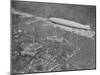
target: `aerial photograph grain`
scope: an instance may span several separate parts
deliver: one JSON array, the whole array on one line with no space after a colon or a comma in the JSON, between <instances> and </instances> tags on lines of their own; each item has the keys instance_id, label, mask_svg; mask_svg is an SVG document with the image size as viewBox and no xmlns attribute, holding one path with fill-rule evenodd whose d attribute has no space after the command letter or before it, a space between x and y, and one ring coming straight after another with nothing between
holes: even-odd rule
<instances>
[{"instance_id":1,"label":"aerial photograph grain","mask_svg":"<svg viewBox=\"0 0 100 75\"><path fill-rule=\"evenodd\" d=\"M96 68L96 6L92 5L71 4L61 3L38 2L34 1L23 1L11 0L11 73L12 75L21 74L27 74L42 73L59 72L76 71L91 70L95 70Z\"/></svg>"}]
</instances>

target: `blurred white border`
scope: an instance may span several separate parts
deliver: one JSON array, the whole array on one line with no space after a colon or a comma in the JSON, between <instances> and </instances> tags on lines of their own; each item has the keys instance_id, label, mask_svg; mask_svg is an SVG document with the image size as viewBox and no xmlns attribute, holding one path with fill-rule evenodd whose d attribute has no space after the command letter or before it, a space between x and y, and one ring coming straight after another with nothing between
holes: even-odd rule
<instances>
[{"instance_id":1,"label":"blurred white border","mask_svg":"<svg viewBox=\"0 0 100 75\"><path fill-rule=\"evenodd\" d=\"M10 75L9 70L10 72L10 0L0 0L0 11L1 9L0 14L0 27L1 25L0 30L0 75ZM75 71L61 72L45 73L39 73L37 74L39 75L67 75L65 74L69 75L67 74L72 75L76 75L74 74L81 75L79 74L84 75L99 75L100 71L100 57L99 59L100 55L100 51L99 48L100 50L99 44L100 38L99 40L100 36L99 34L100 30L100 20L99 22L100 18L100 0L22 0L25 1L33 1L46 2L61 3L76 4L91 5L96 5L97 11L96 17L97 17L96 19L97 23L96 21L97 25L96 23L97 29L96 28L97 32L96 34L98 34L97 37L97 44L96 42L97 48L97 52L96 50L97 54L97 69L95 70L89 70ZM33 75L33 74L29 74L29 75ZM34 75L38 75L36 74L34 74Z\"/></svg>"}]
</instances>

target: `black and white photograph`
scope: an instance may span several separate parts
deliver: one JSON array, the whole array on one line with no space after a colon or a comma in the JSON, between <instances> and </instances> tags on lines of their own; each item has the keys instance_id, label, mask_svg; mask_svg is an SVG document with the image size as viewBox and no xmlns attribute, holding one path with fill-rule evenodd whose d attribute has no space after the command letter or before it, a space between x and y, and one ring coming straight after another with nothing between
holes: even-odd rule
<instances>
[{"instance_id":1,"label":"black and white photograph","mask_svg":"<svg viewBox=\"0 0 100 75\"><path fill-rule=\"evenodd\" d=\"M77 71L88 70L95 70L96 68L96 6L94 5L87 5L75 4L59 3L43 2L33 1L29 1L11 0L10 14L11 20L11 26L10 24L11 30L11 55L10 53L11 59L11 73L12 75L23 74L29 74L42 73L61 72Z\"/></svg>"}]
</instances>

